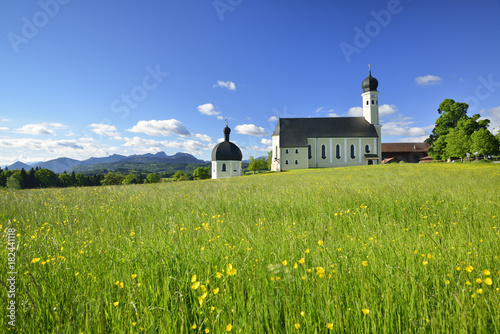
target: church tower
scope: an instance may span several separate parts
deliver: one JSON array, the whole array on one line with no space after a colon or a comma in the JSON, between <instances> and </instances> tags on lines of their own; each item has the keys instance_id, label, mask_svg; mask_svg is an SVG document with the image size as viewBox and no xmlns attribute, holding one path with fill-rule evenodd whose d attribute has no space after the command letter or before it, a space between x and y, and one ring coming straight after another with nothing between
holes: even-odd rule
<instances>
[{"instance_id":1,"label":"church tower","mask_svg":"<svg viewBox=\"0 0 500 334\"><path fill-rule=\"evenodd\" d=\"M378 86L378 82L376 78L372 77L371 72L371 65L369 65L369 75L362 83L362 87L363 91L362 95L363 103L363 116L370 124L379 125L379 111L378 96L379 92L377 90Z\"/></svg>"},{"instance_id":2,"label":"church tower","mask_svg":"<svg viewBox=\"0 0 500 334\"><path fill-rule=\"evenodd\" d=\"M212 155L212 179L242 176L242 153L237 145L229 141L229 136L231 131L226 121L226 126L223 130L224 136L224 140L213 148Z\"/></svg>"}]
</instances>

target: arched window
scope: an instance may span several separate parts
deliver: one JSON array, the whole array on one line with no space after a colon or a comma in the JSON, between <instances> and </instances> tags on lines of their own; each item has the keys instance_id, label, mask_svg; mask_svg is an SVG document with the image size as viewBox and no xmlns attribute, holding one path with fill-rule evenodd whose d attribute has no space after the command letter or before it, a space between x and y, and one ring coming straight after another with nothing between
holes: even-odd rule
<instances>
[{"instance_id":1,"label":"arched window","mask_svg":"<svg viewBox=\"0 0 500 334\"><path fill-rule=\"evenodd\" d=\"M298 160L295 160L295 164L298 165L299 164Z\"/></svg>"},{"instance_id":2,"label":"arched window","mask_svg":"<svg viewBox=\"0 0 500 334\"><path fill-rule=\"evenodd\" d=\"M372 100L372 106L374 104L374 100Z\"/></svg>"},{"instance_id":3,"label":"arched window","mask_svg":"<svg viewBox=\"0 0 500 334\"><path fill-rule=\"evenodd\" d=\"M369 101L367 99L366 104L367 105L369 105Z\"/></svg>"},{"instance_id":4,"label":"arched window","mask_svg":"<svg viewBox=\"0 0 500 334\"><path fill-rule=\"evenodd\" d=\"M299 152L299 150L297 149L295 149L295 153L298 154Z\"/></svg>"},{"instance_id":5,"label":"arched window","mask_svg":"<svg viewBox=\"0 0 500 334\"><path fill-rule=\"evenodd\" d=\"M367 145L365 145L365 153L370 153L370 147L367 143Z\"/></svg>"},{"instance_id":6,"label":"arched window","mask_svg":"<svg viewBox=\"0 0 500 334\"><path fill-rule=\"evenodd\" d=\"M312 150L311 145L308 145L308 159L311 159L312 157Z\"/></svg>"},{"instance_id":7,"label":"arched window","mask_svg":"<svg viewBox=\"0 0 500 334\"><path fill-rule=\"evenodd\" d=\"M326 145L322 145L321 149L322 155L322 159L326 159Z\"/></svg>"},{"instance_id":8,"label":"arched window","mask_svg":"<svg viewBox=\"0 0 500 334\"><path fill-rule=\"evenodd\" d=\"M350 147L350 153L351 159L355 159L355 146L353 143Z\"/></svg>"},{"instance_id":9,"label":"arched window","mask_svg":"<svg viewBox=\"0 0 500 334\"><path fill-rule=\"evenodd\" d=\"M285 154L288 154L289 152L289 150L287 148L285 151Z\"/></svg>"},{"instance_id":10,"label":"arched window","mask_svg":"<svg viewBox=\"0 0 500 334\"><path fill-rule=\"evenodd\" d=\"M285 160L285 164L288 165L289 164L289 160Z\"/></svg>"},{"instance_id":11,"label":"arched window","mask_svg":"<svg viewBox=\"0 0 500 334\"><path fill-rule=\"evenodd\" d=\"M226 171L226 164L224 163L223 162L221 171L224 172Z\"/></svg>"},{"instance_id":12,"label":"arched window","mask_svg":"<svg viewBox=\"0 0 500 334\"><path fill-rule=\"evenodd\" d=\"M341 147L338 143L336 146L336 158L339 159L341 158Z\"/></svg>"}]
</instances>

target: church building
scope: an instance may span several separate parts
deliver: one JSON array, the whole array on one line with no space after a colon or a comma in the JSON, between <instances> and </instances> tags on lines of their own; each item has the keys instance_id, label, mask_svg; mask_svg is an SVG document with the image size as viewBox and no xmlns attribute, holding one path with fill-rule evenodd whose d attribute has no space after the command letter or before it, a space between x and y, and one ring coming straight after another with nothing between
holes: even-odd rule
<instances>
[{"instance_id":1,"label":"church building","mask_svg":"<svg viewBox=\"0 0 500 334\"><path fill-rule=\"evenodd\" d=\"M239 147L235 144L229 141L229 135L231 131L226 122L226 126L223 131L224 135L224 141L218 144L213 148L212 155L212 179L233 177L242 176L242 153Z\"/></svg>"},{"instance_id":2,"label":"church building","mask_svg":"<svg viewBox=\"0 0 500 334\"><path fill-rule=\"evenodd\" d=\"M280 118L272 136L272 170L276 171L296 169L366 165L379 164L381 159L381 127L379 123L378 80L372 76L370 67L369 75L362 83L362 89L363 117L295 118Z\"/></svg>"}]
</instances>

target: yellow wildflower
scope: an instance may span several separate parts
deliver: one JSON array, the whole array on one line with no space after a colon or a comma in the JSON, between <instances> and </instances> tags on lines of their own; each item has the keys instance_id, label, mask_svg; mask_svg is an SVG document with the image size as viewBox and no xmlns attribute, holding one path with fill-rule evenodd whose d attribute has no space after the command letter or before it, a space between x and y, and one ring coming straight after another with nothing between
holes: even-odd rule
<instances>
[{"instance_id":1,"label":"yellow wildflower","mask_svg":"<svg viewBox=\"0 0 500 334\"><path fill-rule=\"evenodd\" d=\"M192 329L196 329L197 327L196 323L191 326Z\"/></svg>"},{"instance_id":2,"label":"yellow wildflower","mask_svg":"<svg viewBox=\"0 0 500 334\"><path fill-rule=\"evenodd\" d=\"M197 289L198 289L201 283L199 282L201 281L196 281L198 282L194 282L192 286L192 289L196 290Z\"/></svg>"},{"instance_id":3,"label":"yellow wildflower","mask_svg":"<svg viewBox=\"0 0 500 334\"><path fill-rule=\"evenodd\" d=\"M323 245L323 241L321 240L319 240L318 243L318 245L322 246Z\"/></svg>"},{"instance_id":4,"label":"yellow wildflower","mask_svg":"<svg viewBox=\"0 0 500 334\"><path fill-rule=\"evenodd\" d=\"M476 281L476 283L481 284L482 282L481 278L477 278Z\"/></svg>"},{"instance_id":5,"label":"yellow wildflower","mask_svg":"<svg viewBox=\"0 0 500 334\"><path fill-rule=\"evenodd\" d=\"M134 280L137 276L137 274L132 274L131 276Z\"/></svg>"},{"instance_id":6,"label":"yellow wildflower","mask_svg":"<svg viewBox=\"0 0 500 334\"><path fill-rule=\"evenodd\" d=\"M484 283L488 285L492 285L492 279L489 277L488 277L484 279Z\"/></svg>"},{"instance_id":7,"label":"yellow wildflower","mask_svg":"<svg viewBox=\"0 0 500 334\"><path fill-rule=\"evenodd\" d=\"M484 275L489 276L491 273L489 270L485 269L483 272Z\"/></svg>"},{"instance_id":8,"label":"yellow wildflower","mask_svg":"<svg viewBox=\"0 0 500 334\"><path fill-rule=\"evenodd\" d=\"M471 265L467 265L469 266L465 266L467 267L465 268L467 272L471 273L474 269Z\"/></svg>"},{"instance_id":9,"label":"yellow wildflower","mask_svg":"<svg viewBox=\"0 0 500 334\"><path fill-rule=\"evenodd\" d=\"M36 263L40 261L40 258L33 258L31 261L31 263Z\"/></svg>"},{"instance_id":10,"label":"yellow wildflower","mask_svg":"<svg viewBox=\"0 0 500 334\"><path fill-rule=\"evenodd\" d=\"M368 315L370 312L370 310L368 309L363 308L362 311L365 315Z\"/></svg>"},{"instance_id":11,"label":"yellow wildflower","mask_svg":"<svg viewBox=\"0 0 500 334\"><path fill-rule=\"evenodd\" d=\"M368 266L368 261L363 261L360 263L364 266Z\"/></svg>"},{"instance_id":12,"label":"yellow wildflower","mask_svg":"<svg viewBox=\"0 0 500 334\"><path fill-rule=\"evenodd\" d=\"M113 304L115 307L119 305L119 304L118 300L117 302L114 302Z\"/></svg>"},{"instance_id":13,"label":"yellow wildflower","mask_svg":"<svg viewBox=\"0 0 500 334\"><path fill-rule=\"evenodd\" d=\"M237 270L233 268L232 264L228 264L227 269L226 271L229 276L234 276L236 274Z\"/></svg>"},{"instance_id":14,"label":"yellow wildflower","mask_svg":"<svg viewBox=\"0 0 500 334\"><path fill-rule=\"evenodd\" d=\"M333 328L333 323L327 323L326 327L328 328L326 329L332 330Z\"/></svg>"},{"instance_id":15,"label":"yellow wildflower","mask_svg":"<svg viewBox=\"0 0 500 334\"><path fill-rule=\"evenodd\" d=\"M219 288L216 288L212 290L212 293L215 295L219 293Z\"/></svg>"},{"instance_id":16,"label":"yellow wildflower","mask_svg":"<svg viewBox=\"0 0 500 334\"><path fill-rule=\"evenodd\" d=\"M232 330L232 325L230 324L229 323L226 327L226 331L229 332Z\"/></svg>"},{"instance_id":17,"label":"yellow wildflower","mask_svg":"<svg viewBox=\"0 0 500 334\"><path fill-rule=\"evenodd\" d=\"M300 264L304 264L305 263L305 259L303 258L302 258L298 261Z\"/></svg>"},{"instance_id":18,"label":"yellow wildflower","mask_svg":"<svg viewBox=\"0 0 500 334\"><path fill-rule=\"evenodd\" d=\"M301 325L300 327L300 323L295 323L294 327L297 329L300 329Z\"/></svg>"},{"instance_id":19,"label":"yellow wildflower","mask_svg":"<svg viewBox=\"0 0 500 334\"><path fill-rule=\"evenodd\" d=\"M220 278L224 275L222 273L218 272L217 271L216 277L218 278Z\"/></svg>"},{"instance_id":20,"label":"yellow wildflower","mask_svg":"<svg viewBox=\"0 0 500 334\"><path fill-rule=\"evenodd\" d=\"M193 275L191 279L191 283L195 283L197 279L197 275Z\"/></svg>"},{"instance_id":21,"label":"yellow wildflower","mask_svg":"<svg viewBox=\"0 0 500 334\"><path fill-rule=\"evenodd\" d=\"M285 261L282 261L283 266L287 266L288 263L287 260L283 260Z\"/></svg>"}]
</instances>

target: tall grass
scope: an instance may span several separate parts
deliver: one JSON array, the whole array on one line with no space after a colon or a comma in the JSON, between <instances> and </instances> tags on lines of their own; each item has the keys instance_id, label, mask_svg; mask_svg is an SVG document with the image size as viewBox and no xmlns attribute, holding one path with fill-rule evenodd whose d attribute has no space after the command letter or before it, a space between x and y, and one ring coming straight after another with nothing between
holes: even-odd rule
<instances>
[{"instance_id":1,"label":"tall grass","mask_svg":"<svg viewBox=\"0 0 500 334\"><path fill-rule=\"evenodd\" d=\"M164 333L285 333L369 332L384 333L406 332L500 333L500 267L499 212L500 166L489 164L407 164L296 171L219 180L128 186L17 191L0 191L0 222L3 231L9 226L17 230L17 301L16 328L18 332L35 333L159 332ZM2 282L7 279L7 247L0 249ZM7 306L6 288L2 287L2 310ZM8 329L7 318L1 317L0 326Z\"/></svg>"}]
</instances>

